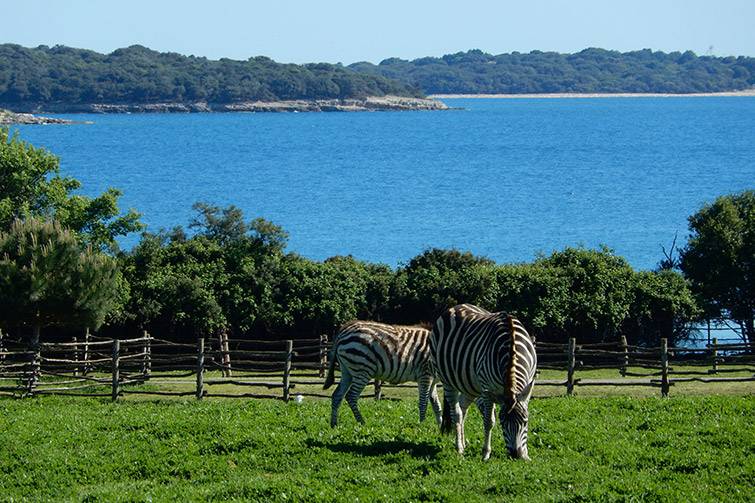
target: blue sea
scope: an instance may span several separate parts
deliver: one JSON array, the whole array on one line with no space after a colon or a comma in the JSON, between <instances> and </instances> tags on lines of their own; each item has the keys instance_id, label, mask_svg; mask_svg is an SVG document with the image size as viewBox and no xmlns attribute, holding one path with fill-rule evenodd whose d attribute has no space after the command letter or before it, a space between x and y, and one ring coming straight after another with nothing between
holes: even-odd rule
<instances>
[{"instance_id":1,"label":"blue sea","mask_svg":"<svg viewBox=\"0 0 755 503\"><path fill-rule=\"evenodd\" d=\"M23 138L60 156L62 173L83 181L83 193L93 196L112 186L123 190L122 207L138 209L151 232L190 222L194 201L240 206L249 219L260 216L279 224L291 234L288 249L314 259L350 254L364 260L398 266L430 247L458 248L504 262L528 261L563 247L608 245L638 269L653 269L678 232L681 245L687 240L687 217L719 195L755 188L755 97L708 97L696 98L531 99L448 99L446 103L459 109L442 112L70 115L60 116L95 123L87 125L17 127ZM139 241L136 235L121 241L127 249Z\"/></svg>"}]
</instances>

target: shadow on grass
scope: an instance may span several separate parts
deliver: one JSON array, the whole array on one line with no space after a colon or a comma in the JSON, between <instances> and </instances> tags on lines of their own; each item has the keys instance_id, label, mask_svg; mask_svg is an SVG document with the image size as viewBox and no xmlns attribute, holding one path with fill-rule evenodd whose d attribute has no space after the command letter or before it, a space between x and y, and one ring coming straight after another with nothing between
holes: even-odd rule
<instances>
[{"instance_id":1,"label":"shadow on grass","mask_svg":"<svg viewBox=\"0 0 755 503\"><path fill-rule=\"evenodd\" d=\"M369 444L352 442L347 442L327 443L313 439L306 439L305 444L310 448L324 448L339 453L348 453L363 456L382 456L388 454L393 454L406 453L415 458L426 458L435 456L442 450L438 446L425 442L421 442L415 443L402 440L378 441Z\"/></svg>"}]
</instances>

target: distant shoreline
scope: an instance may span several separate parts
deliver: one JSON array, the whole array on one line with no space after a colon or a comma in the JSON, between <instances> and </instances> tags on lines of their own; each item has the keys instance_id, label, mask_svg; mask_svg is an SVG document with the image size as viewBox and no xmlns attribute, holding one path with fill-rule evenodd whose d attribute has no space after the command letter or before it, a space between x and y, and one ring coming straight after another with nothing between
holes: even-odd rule
<instances>
[{"instance_id":1,"label":"distant shoreline","mask_svg":"<svg viewBox=\"0 0 755 503\"><path fill-rule=\"evenodd\" d=\"M662 93L540 93L518 94L437 94L429 95L428 98L433 99L534 99L573 98L575 99L584 98L668 98L691 97L755 97L755 89L708 93L688 93L684 94Z\"/></svg>"},{"instance_id":2,"label":"distant shoreline","mask_svg":"<svg viewBox=\"0 0 755 503\"><path fill-rule=\"evenodd\" d=\"M450 108L440 101L431 99L387 95L361 98L354 98L319 100L310 99L267 101L253 101L226 103L188 102L142 103L121 103L117 104L99 103L0 103L0 109L5 108L11 109L18 114L38 114L42 113L53 114L90 113L100 114L121 113L200 113L223 112L351 112L374 111L415 111L446 110Z\"/></svg>"}]
</instances>

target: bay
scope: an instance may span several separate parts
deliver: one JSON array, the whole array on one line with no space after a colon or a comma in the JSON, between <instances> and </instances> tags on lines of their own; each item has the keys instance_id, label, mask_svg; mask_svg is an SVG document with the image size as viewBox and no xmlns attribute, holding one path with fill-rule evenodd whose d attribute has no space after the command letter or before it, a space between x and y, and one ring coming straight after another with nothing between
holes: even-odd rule
<instances>
[{"instance_id":1,"label":"bay","mask_svg":"<svg viewBox=\"0 0 755 503\"><path fill-rule=\"evenodd\" d=\"M570 246L609 246L639 269L653 269L678 232L681 245L687 236L687 217L719 195L755 188L755 98L745 97L545 99L448 99L444 102L460 109L443 112L383 112L367 113L64 115L59 117L95 122L90 125L17 126L23 139L60 155L62 172L83 181L83 193L93 196L112 186L123 190L122 206L138 209L150 231L187 224L193 214L191 204L197 201L240 206L248 218L260 216L277 223L290 233L289 250L317 260L348 253L360 259L398 266L429 247L459 248L503 262L531 261L537 255ZM138 235L121 240L126 249L138 242Z\"/></svg>"}]
</instances>

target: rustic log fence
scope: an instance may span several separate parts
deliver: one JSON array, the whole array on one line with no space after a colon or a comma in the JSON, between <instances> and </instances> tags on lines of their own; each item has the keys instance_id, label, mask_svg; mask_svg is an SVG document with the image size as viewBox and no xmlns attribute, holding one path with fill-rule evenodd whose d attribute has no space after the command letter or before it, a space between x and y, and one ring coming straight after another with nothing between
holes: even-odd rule
<instances>
[{"instance_id":1,"label":"rustic log fence","mask_svg":"<svg viewBox=\"0 0 755 503\"><path fill-rule=\"evenodd\" d=\"M661 396L668 396L671 387L676 383L697 381L703 383L755 381L755 344L744 343L720 345L715 338L704 348L669 347L666 338L662 339L659 347L628 345L625 336L616 342L577 345L575 338L570 338L568 344L537 343L539 370L566 370L566 380L537 379L536 384L540 386L565 386L567 394L573 394L576 387L583 386L646 386L660 388ZM600 369L617 369L620 377L615 379L601 378L576 378L577 371L596 370ZM726 377L710 377L719 373L749 373L749 376ZM724 364L730 365L725 369L720 368ZM671 367L672 362L681 368Z\"/></svg>"},{"instance_id":2,"label":"rustic log fence","mask_svg":"<svg viewBox=\"0 0 755 503\"><path fill-rule=\"evenodd\" d=\"M113 400L129 395L211 398L275 398L289 401L293 395L329 398L331 392L320 389L328 364L329 338L271 341L265 340L231 339L226 333L216 338L198 339L194 342L176 342L155 338L145 331L137 338L114 340L96 336L87 331L82 338L76 337L70 342L49 342L30 347L0 332L0 396L25 397L49 394L77 396L109 397ZM595 344L579 344L573 337L565 344L536 342L540 370L565 371L566 379L536 379L537 386L564 387L567 395L584 386L643 386L659 388L662 396L667 396L675 383L695 381L705 383L755 381L755 344L721 344L715 337L704 349L669 347L664 338L658 348L628 345L623 336L618 341ZM384 390L394 388L417 388L415 383L395 385L372 382L375 399L385 399ZM578 376L582 371L615 368L617 378L591 378ZM729 376L733 372L750 374L743 376Z\"/></svg>"}]
</instances>

